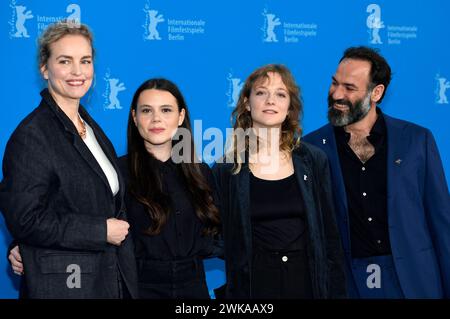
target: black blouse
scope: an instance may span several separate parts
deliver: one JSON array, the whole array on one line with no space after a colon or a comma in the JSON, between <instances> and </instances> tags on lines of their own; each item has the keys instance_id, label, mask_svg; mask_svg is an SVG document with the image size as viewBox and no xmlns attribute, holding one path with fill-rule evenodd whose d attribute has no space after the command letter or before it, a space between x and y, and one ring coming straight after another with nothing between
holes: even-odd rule
<instances>
[{"instance_id":1,"label":"black blouse","mask_svg":"<svg viewBox=\"0 0 450 319\"><path fill-rule=\"evenodd\" d=\"M170 203L169 216L166 223L162 229L160 234L151 236L143 232L151 225L150 216L144 205L139 202L127 191L125 199L128 217L131 231L135 245L136 258L168 261L187 258L196 256L207 257L212 255L214 250L214 241L212 237L202 235L203 225L195 213L193 205L182 175L180 165L175 164L170 159L165 162L160 162L160 172L162 177L163 191L170 196ZM206 176L209 183L213 187L213 181L210 168L206 164L202 164L202 170ZM126 157L120 158L121 170L128 182L128 173Z\"/></svg>"},{"instance_id":2,"label":"black blouse","mask_svg":"<svg viewBox=\"0 0 450 319\"><path fill-rule=\"evenodd\" d=\"M251 214L253 241L253 245L269 250L276 251L280 251L304 249L306 244L306 225L303 199L294 173L288 177L278 180L264 180L256 177L250 172L250 192Z\"/></svg>"}]
</instances>

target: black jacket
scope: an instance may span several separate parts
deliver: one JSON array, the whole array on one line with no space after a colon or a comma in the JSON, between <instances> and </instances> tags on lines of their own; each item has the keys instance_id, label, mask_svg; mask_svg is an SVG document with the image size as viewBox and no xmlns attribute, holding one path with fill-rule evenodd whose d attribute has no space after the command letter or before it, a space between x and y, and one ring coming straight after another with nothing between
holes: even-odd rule
<instances>
[{"instance_id":1,"label":"black jacket","mask_svg":"<svg viewBox=\"0 0 450 319\"><path fill-rule=\"evenodd\" d=\"M324 153L310 144L303 143L293 153L293 161L295 173L305 204L306 217L309 237L307 246L314 298L346 298L346 285L344 269L344 257L335 219L328 162ZM225 298L251 298L252 262L252 234L250 214L249 167L245 163L238 174L232 175L231 171L233 164L221 163L214 166L213 171L217 185L218 192L221 197L221 212L225 251L226 271L227 283L225 289Z\"/></svg>"},{"instance_id":2,"label":"black jacket","mask_svg":"<svg viewBox=\"0 0 450 319\"><path fill-rule=\"evenodd\" d=\"M41 91L42 99L40 105L19 124L7 144L3 161L3 180L0 185L0 209L4 215L7 226L13 237L19 244L24 266L25 295L32 298L119 298L119 288L118 279L120 273L132 297L137 297L136 267L133 251L133 246L130 236L118 247L108 244L106 240L106 219L113 217L126 219L123 202L124 184L117 165L115 152L111 143L101 129L81 105L79 111L81 116L92 128L99 144L119 175L120 192L113 196L107 179L93 155L78 134L74 125L61 109L57 106L47 89ZM80 288L69 288L75 270L80 272Z\"/></svg>"}]
</instances>

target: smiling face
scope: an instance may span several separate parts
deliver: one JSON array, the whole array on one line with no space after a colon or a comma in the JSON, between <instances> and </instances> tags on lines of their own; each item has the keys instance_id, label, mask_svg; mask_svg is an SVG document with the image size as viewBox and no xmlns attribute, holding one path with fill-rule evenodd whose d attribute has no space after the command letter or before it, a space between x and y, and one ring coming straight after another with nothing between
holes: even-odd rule
<instances>
[{"instance_id":1,"label":"smiling face","mask_svg":"<svg viewBox=\"0 0 450 319\"><path fill-rule=\"evenodd\" d=\"M331 124L335 126L344 126L352 124L361 120L367 115L372 106L375 107L375 101L372 100L372 90L369 89L370 83L370 73L371 65L368 61L349 59L345 59L340 63L336 72L332 78L332 82L329 90L328 99L328 118Z\"/></svg>"},{"instance_id":2,"label":"smiling face","mask_svg":"<svg viewBox=\"0 0 450 319\"><path fill-rule=\"evenodd\" d=\"M254 128L281 128L282 124L287 116L290 104L290 97L289 92L281 77L278 73L269 72L266 77L262 78L256 82L252 88L248 101L247 110L251 111L251 116Z\"/></svg>"},{"instance_id":3,"label":"smiling face","mask_svg":"<svg viewBox=\"0 0 450 319\"><path fill-rule=\"evenodd\" d=\"M185 117L185 111L183 108L180 112L176 98L170 92L156 89L143 90L138 99L136 110L132 110L132 114L134 122L142 138L147 149L157 146L172 146L172 139L178 128L183 122Z\"/></svg>"},{"instance_id":4,"label":"smiling face","mask_svg":"<svg viewBox=\"0 0 450 319\"><path fill-rule=\"evenodd\" d=\"M81 35L67 35L50 45L50 55L45 65L42 65L40 69L43 76L47 81L49 91L55 100L59 105L63 105L79 101L84 96L91 86L94 72L93 64L92 49L91 45L88 39Z\"/></svg>"}]
</instances>

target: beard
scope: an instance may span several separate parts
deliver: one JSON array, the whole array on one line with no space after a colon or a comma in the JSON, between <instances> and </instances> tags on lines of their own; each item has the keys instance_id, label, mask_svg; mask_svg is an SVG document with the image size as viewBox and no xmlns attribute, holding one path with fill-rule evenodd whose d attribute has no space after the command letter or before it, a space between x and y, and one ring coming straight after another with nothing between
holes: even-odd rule
<instances>
[{"instance_id":1,"label":"beard","mask_svg":"<svg viewBox=\"0 0 450 319\"><path fill-rule=\"evenodd\" d=\"M346 99L341 99L337 100L333 99L331 95L328 96L328 120L333 126L340 127L346 126L354 123L359 121L365 117L368 113L371 107L370 102L371 91L369 91L366 96L358 100L353 103ZM335 103L348 106L348 110L344 111L338 110L333 107Z\"/></svg>"}]
</instances>

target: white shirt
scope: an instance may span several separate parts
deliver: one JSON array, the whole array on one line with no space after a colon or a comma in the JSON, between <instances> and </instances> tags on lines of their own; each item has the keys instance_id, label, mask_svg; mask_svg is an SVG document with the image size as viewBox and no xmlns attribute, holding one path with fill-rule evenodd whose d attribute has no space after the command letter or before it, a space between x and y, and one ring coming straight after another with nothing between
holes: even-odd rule
<instances>
[{"instance_id":1,"label":"white shirt","mask_svg":"<svg viewBox=\"0 0 450 319\"><path fill-rule=\"evenodd\" d=\"M113 195L116 195L119 190L119 185L118 176L116 171L99 144L91 127L83 120L86 127L86 135L83 140L97 161L104 173L107 178L109 184Z\"/></svg>"}]
</instances>

